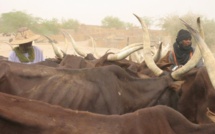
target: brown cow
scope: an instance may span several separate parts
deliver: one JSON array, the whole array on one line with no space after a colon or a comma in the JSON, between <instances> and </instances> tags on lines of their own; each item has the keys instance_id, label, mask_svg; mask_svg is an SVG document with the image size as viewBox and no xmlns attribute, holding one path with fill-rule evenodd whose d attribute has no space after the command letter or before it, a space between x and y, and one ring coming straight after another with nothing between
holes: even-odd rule
<instances>
[{"instance_id":1,"label":"brown cow","mask_svg":"<svg viewBox=\"0 0 215 134\"><path fill-rule=\"evenodd\" d=\"M8 60L8 58L0 55L0 60Z\"/></svg>"},{"instance_id":2,"label":"brown cow","mask_svg":"<svg viewBox=\"0 0 215 134\"><path fill-rule=\"evenodd\" d=\"M203 38L204 38L204 34L200 23L200 18L197 19L200 33L185 22L182 20L185 25L191 33L195 39L196 43L200 49L202 56L204 60L205 68L201 68L195 71L191 74L187 76L185 76L186 80L182 87L182 91L178 106L178 110L182 113L191 121L197 123L210 123L211 121L206 115L208 107L213 113L215 110L215 80L214 82L215 74L214 69L215 63L215 59L212 53L207 45L204 41Z\"/></svg>"},{"instance_id":3,"label":"brown cow","mask_svg":"<svg viewBox=\"0 0 215 134\"><path fill-rule=\"evenodd\" d=\"M55 104L74 109L85 110L98 113L109 114L122 114L134 111L141 108L152 106L159 104L172 105L169 96L173 93L166 93L168 87L171 86L175 79L179 77L179 70L176 71L170 74L164 75L160 77L145 79L136 78L131 76L121 68L114 65L102 67L86 69L73 70L65 68L66 69L60 69L36 65L26 65L1 61L0 64L0 79L1 83L0 87L0 91L32 99L40 100L51 104ZM156 69L158 70L157 75L163 75L164 71Z\"/></svg>"},{"instance_id":4,"label":"brown cow","mask_svg":"<svg viewBox=\"0 0 215 134\"><path fill-rule=\"evenodd\" d=\"M104 115L89 113L91 112L75 111L70 109L66 109L59 106L51 105L46 103L6 94L0 93L0 130L2 134L66 134L130 134L214 134L215 130L215 123L204 125L197 125L190 122L183 116L176 111L168 107L164 106L158 106L147 108L142 109L129 114L119 115Z\"/></svg>"},{"instance_id":5,"label":"brown cow","mask_svg":"<svg viewBox=\"0 0 215 134\"><path fill-rule=\"evenodd\" d=\"M194 69L184 76L185 82L182 84L181 89L180 97L178 102L178 106L177 107L179 112L180 112L187 118L191 121L195 123L209 123L213 122L206 116L207 109L209 106L210 110L215 111L215 91L212 85L205 67L200 67L202 68Z\"/></svg>"},{"instance_id":6,"label":"brown cow","mask_svg":"<svg viewBox=\"0 0 215 134\"><path fill-rule=\"evenodd\" d=\"M66 55L62 60L59 65L59 67L62 67L60 68L65 67L63 68L78 69L87 68L91 68L95 67L96 62L98 61L97 59L91 60L87 60L82 57L74 55Z\"/></svg>"},{"instance_id":7,"label":"brown cow","mask_svg":"<svg viewBox=\"0 0 215 134\"><path fill-rule=\"evenodd\" d=\"M58 67L63 68L78 69L89 68L100 67L110 65L115 65L119 66L125 70L126 72L135 77L142 78L144 78L155 77L154 73L149 69L144 61L140 64L141 63L136 63L132 61L125 59L117 61L109 61L107 58L108 55L113 53L108 53L101 57L102 58L92 60L88 60L84 58L78 56L72 55L67 55L63 58ZM173 64L166 61L166 57L163 58L156 63L159 68L165 71L171 72L170 71L169 67ZM44 62L43 65L45 65ZM46 62L47 64L47 61Z\"/></svg>"},{"instance_id":8,"label":"brown cow","mask_svg":"<svg viewBox=\"0 0 215 134\"><path fill-rule=\"evenodd\" d=\"M140 79L131 76L120 67L113 65L95 68L74 70L70 69L61 69L38 65L20 64L7 61L0 61L0 92L2 92L20 96L32 99L40 100L52 104L57 104L67 108L82 110L105 114L122 114L134 111L141 108L162 104L171 106L174 105L169 96L174 96L174 91L168 92L167 88L172 85L174 81L169 74L160 77L147 79Z\"/></svg>"}]
</instances>

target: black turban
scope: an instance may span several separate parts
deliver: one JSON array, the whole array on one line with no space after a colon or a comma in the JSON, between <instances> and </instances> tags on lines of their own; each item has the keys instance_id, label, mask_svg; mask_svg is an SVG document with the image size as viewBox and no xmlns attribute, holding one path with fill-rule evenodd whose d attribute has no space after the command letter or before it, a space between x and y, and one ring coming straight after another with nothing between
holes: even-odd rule
<instances>
[{"instance_id":1,"label":"black turban","mask_svg":"<svg viewBox=\"0 0 215 134\"><path fill-rule=\"evenodd\" d=\"M178 41L178 43L183 40L188 39L192 39L192 37L189 31L182 29L178 32L176 40L177 43Z\"/></svg>"}]
</instances>

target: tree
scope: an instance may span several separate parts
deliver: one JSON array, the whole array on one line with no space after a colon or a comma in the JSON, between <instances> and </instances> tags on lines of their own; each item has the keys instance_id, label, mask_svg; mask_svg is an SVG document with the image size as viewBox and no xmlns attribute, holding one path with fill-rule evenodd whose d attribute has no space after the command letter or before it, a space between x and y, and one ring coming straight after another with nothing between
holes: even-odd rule
<instances>
[{"instance_id":1,"label":"tree","mask_svg":"<svg viewBox=\"0 0 215 134\"><path fill-rule=\"evenodd\" d=\"M213 47L209 45L211 45L215 43L215 38L214 40L215 34L215 22L214 20L210 20L202 17L202 15L191 13L193 12L190 12L180 17L179 15L172 15L168 16L163 19L161 19L161 23L162 29L166 31L169 35L171 35L173 41L174 41L177 35L177 33L181 28L186 29L186 27L185 27L180 19L182 19L183 20L196 29L197 29L197 22L196 22L198 17L202 18L201 19L202 26L204 30L205 36L205 42L210 46L208 47Z\"/></svg>"},{"instance_id":2,"label":"tree","mask_svg":"<svg viewBox=\"0 0 215 134\"><path fill-rule=\"evenodd\" d=\"M15 12L4 13L1 15L0 22L1 26L0 27L0 32L15 32L18 28L23 27L30 27L33 23L34 25L35 21L34 18L30 15L24 12L20 11L13 11Z\"/></svg>"},{"instance_id":3,"label":"tree","mask_svg":"<svg viewBox=\"0 0 215 134\"><path fill-rule=\"evenodd\" d=\"M12 11L14 12L4 13L2 14L0 20L0 32L10 33L12 32L16 32L17 29L21 27L27 27L34 31L35 32L41 34L56 34L59 32L60 26L60 25L57 19L55 18L54 18L51 20L44 20L38 17L34 17L31 15L21 11Z\"/></svg>"},{"instance_id":4,"label":"tree","mask_svg":"<svg viewBox=\"0 0 215 134\"><path fill-rule=\"evenodd\" d=\"M71 19L70 19L66 21L62 21L61 28L68 29L74 29L76 31L80 25L80 24L77 20Z\"/></svg>"},{"instance_id":5,"label":"tree","mask_svg":"<svg viewBox=\"0 0 215 134\"><path fill-rule=\"evenodd\" d=\"M111 16L109 16L105 17L102 21L102 25L103 27L112 28L119 28L117 29L121 28L125 28L125 23L120 20L119 18Z\"/></svg>"},{"instance_id":6,"label":"tree","mask_svg":"<svg viewBox=\"0 0 215 134\"><path fill-rule=\"evenodd\" d=\"M58 34L60 30L60 24L58 23L58 19L54 18L51 19L53 20L43 20L41 24L39 24L39 27L37 27L36 31L38 31L38 33L47 35L54 34Z\"/></svg>"},{"instance_id":7,"label":"tree","mask_svg":"<svg viewBox=\"0 0 215 134\"><path fill-rule=\"evenodd\" d=\"M131 29L129 28L135 27L135 25L131 23L127 22L125 23L124 24L126 29Z\"/></svg>"},{"instance_id":8,"label":"tree","mask_svg":"<svg viewBox=\"0 0 215 134\"><path fill-rule=\"evenodd\" d=\"M188 13L180 17L179 15L170 15L162 19L161 20L161 25L162 29L166 31L169 34L167 35L171 35L171 40L174 41L177 35L177 32L181 29L186 29L186 27L185 27L180 19L181 19L193 26L195 28L197 28L197 24L196 21L197 17L201 16L200 15L191 13Z\"/></svg>"}]
</instances>

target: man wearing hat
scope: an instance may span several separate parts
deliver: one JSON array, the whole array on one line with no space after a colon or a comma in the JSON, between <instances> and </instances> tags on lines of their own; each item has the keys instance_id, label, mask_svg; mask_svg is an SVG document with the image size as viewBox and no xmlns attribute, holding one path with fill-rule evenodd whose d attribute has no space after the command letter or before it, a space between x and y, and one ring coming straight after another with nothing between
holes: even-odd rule
<instances>
[{"instance_id":1,"label":"man wearing hat","mask_svg":"<svg viewBox=\"0 0 215 134\"><path fill-rule=\"evenodd\" d=\"M12 45L18 45L20 46L15 47L11 53L10 51L10 54L8 58L9 61L28 64L36 63L42 61L44 61L43 53L38 47L34 46L33 47L34 40L38 39L41 36L36 34L35 34L30 30L26 27L23 27L18 30L16 35L14 39L9 43Z\"/></svg>"},{"instance_id":2,"label":"man wearing hat","mask_svg":"<svg viewBox=\"0 0 215 134\"><path fill-rule=\"evenodd\" d=\"M192 40L191 42L192 37L190 33L189 32L189 31L182 29L180 30L179 31L177 35L176 40L176 41L173 45L173 50L169 55L169 60L172 64L173 62L173 66L171 67L172 71L176 70L177 68L186 64L192 56L194 52L194 48L192 46ZM203 65L203 61L201 59L197 65L197 67L201 66Z\"/></svg>"}]
</instances>

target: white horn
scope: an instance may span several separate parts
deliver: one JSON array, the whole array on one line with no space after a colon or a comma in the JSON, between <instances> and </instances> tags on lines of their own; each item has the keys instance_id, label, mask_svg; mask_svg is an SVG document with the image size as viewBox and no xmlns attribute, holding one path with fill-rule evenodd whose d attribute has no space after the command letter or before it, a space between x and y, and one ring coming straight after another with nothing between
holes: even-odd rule
<instances>
[{"instance_id":1,"label":"white horn","mask_svg":"<svg viewBox=\"0 0 215 134\"><path fill-rule=\"evenodd\" d=\"M204 41L200 34L198 32L185 22L183 20L184 24L193 36L196 41L196 42L199 47L204 60L204 63L206 67L209 77L214 88L215 88L215 68L214 70L215 63L215 59L212 53L205 42Z\"/></svg>"},{"instance_id":2,"label":"white horn","mask_svg":"<svg viewBox=\"0 0 215 134\"><path fill-rule=\"evenodd\" d=\"M57 58L58 58L62 59L63 57L62 50L60 50L60 48L55 45L54 41L50 38L48 36L44 35L44 37L45 37L49 40L49 44L50 42L52 46L55 54Z\"/></svg>"},{"instance_id":3,"label":"white horn","mask_svg":"<svg viewBox=\"0 0 215 134\"><path fill-rule=\"evenodd\" d=\"M89 36L92 44L93 50L93 55L96 57L94 58L98 58L97 59L101 57L96 50L96 43L94 39L90 36Z\"/></svg>"},{"instance_id":4,"label":"white horn","mask_svg":"<svg viewBox=\"0 0 215 134\"><path fill-rule=\"evenodd\" d=\"M66 32L70 38L71 42L72 45L77 54L81 55L79 56L86 57L87 55L87 54L80 50L78 48L76 44L76 43L73 38L70 34Z\"/></svg>"},{"instance_id":5,"label":"white horn","mask_svg":"<svg viewBox=\"0 0 215 134\"><path fill-rule=\"evenodd\" d=\"M139 21L142 27L143 35L143 41L144 49L143 49L145 61L148 67L149 68L153 71L156 76L160 76L163 72L164 71L160 69L155 63L151 54L150 41L150 39L148 29L145 23L141 18L134 14L134 15Z\"/></svg>"},{"instance_id":6,"label":"white horn","mask_svg":"<svg viewBox=\"0 0 215 134\"><path fill-rule=\"evenodd\" d=\"M112 61L121 60L125 58L132 53L141 49L142 49L142 46L135 46L129 49L127 49L116 54L112 54L108 55L107 59L110 61Z\"/></svg>"},{"instance_id":7,"label":"white horn","mask_svg":"<svg viewBox=\"0 0 215 134\"><path fill-rule=\"evenodd\" d=\"M176 79L181 79L181 74L183 74L187 72L196 66L201 58L202 55L199 49L199 47L196 47L195 51L192 57L191 58L185 65L174 72L172 73L172 77ZM203 37L203 31L200 24L200 21L197 20L198 25L199 29L202 34ZM183 20L181 21L185 23Z\"/></svg>"}]
</instances>

